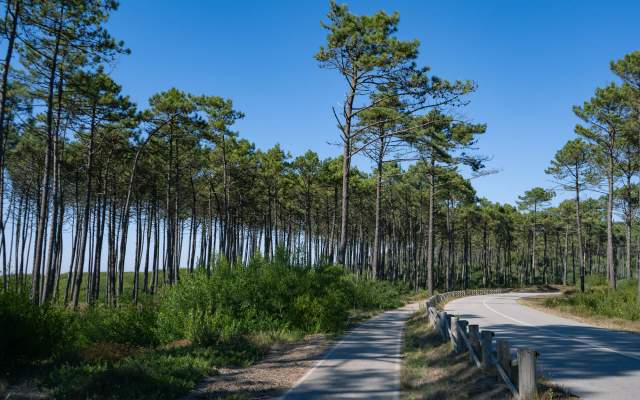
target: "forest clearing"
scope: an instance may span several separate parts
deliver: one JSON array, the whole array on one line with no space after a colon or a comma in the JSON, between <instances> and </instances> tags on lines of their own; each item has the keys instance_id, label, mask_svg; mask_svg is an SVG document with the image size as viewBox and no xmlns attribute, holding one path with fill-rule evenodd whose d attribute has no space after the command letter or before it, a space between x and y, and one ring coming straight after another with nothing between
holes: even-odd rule
<instances>
[{"instance_id":1,"label":"forest clearing","mask_svg":"<svg viewBox=\"0 0 640 400\"><path fill-rule=\"evenodd\" d=\"M299 34L307 53L289 52L285 63L305 62L301 80L293 69L273 74L269 62L253 75L244 71L265 54L239 51L245 38L235 30L225 37L234 49L223 58L213 49L192 64L239 68L229 77L180 70L183 87L149 79L162 62L141 63L154 48L180 48L158 29L158 39L126 33L137 24L128 13L142 5L110 0L2 0L0 10L0 258L0 398L119 399L236 398L326 398L350 394L363 398L506 398L508 391L466 365L462 355L447 359L446 344L422 323L423 310L411 313L436 293L493 288L514 289L508 297L469 296L450 305L459 315L503 300L533 317L522 324L548 330L552 323L590 332L602 348L617 330L640 331L640 49L593 61L601 80L588 79L577 101L563 105L573 129L558 140L536 131L546 152L526 148L512 149L523 177L494 184L513 201L492 201L483 182L502 179L503 167L493 156L498 147L484 146L496 118L476 114L491 102L482 97L482 81L448 66L439 51L407 11L407 30L392 5L323 3L311 33ZM248 83L229 96L224 81L245 78L280 83L290 102L321 111L325 125L315 132L313 112L296 117L297 105L263 101L258 108L249 106L262 92ZM634 344L630 344L621 375L630 374L623 385L610 376L608 382L632 396L631 374L640 369ZM517 341L520 327L495 317L516 318L509 308L480 320ZM288 370L248 388L229 377L276 369L280 360ZM568 367L604 379L613 359L602 356L602 365L575 364ZM191 5L183 12L224 17L226 4ZM545 159L537 181L524 176L532 168L518 152ZM209 24L198 20L185 40L207 48L193 28ZM138 42L142 72L125 63L139 50L127 42ZM146 7L178 16L177 3ZM298 38L275 37L272 46L295 46ZM583 393L580 378L570 377L567 392ZM365 368L394 378L366 381ZM517 293L558 290L558 294L536 298ZM255 123L250 119L263 108L274 115ZM305 101L326 95L333 96L322 105ZM187 24L171 26L158 14L168 33ZM313 141L320 129L327 150ZM310 6L285 9L310 15ZM562 380L567 369L547 368ZM521 133L496 131L501 140ZM175 63L189 64L176 49ZM116 77L126 69L128 86ZM248 28L254 36L274 32ZM442 394L457 387L463 396ZM555 389L550 380L540 390ZM490 94L499 104L500 90ZM383 358L391 365L373 365ZM278 9L282 4L256 6Z\"/></svg>"}]
</instances>

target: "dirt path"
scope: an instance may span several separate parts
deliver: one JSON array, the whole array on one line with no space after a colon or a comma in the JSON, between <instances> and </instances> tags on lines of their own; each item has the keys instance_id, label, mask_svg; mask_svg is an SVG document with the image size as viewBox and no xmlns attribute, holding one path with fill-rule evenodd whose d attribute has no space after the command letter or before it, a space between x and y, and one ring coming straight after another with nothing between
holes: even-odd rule
<instances>
[{"instance_id":1,"label":"dirt path","mask_svg":"<svg viewBox=\"0 0 640 400\"><path fill-rule=\"evenodd\" d=\"M262 361L248 368L222 368L218 370L218 375L211 376L201 383L197 389L185 398L185 400L214 399L229 397L257 400L275 399L282 395L288 388L292 386L311 368L319 361L331 346L332 342L321 335L314 335L306 338L301 342L287 345L280 349L275 350Z\"/></svg>"}]
</instances>

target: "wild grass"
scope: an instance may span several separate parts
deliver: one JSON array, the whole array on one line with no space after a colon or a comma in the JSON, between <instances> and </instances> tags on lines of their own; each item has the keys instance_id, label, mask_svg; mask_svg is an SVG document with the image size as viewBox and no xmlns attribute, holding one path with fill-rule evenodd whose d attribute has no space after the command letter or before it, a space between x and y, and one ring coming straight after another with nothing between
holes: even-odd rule
<instances>
[{"instance_id":1,"label":"wild grass","mask_svg":"<svg viewBox=\"0 0 640 400\"><path fill-rule=\"evenodd\" d=\"M640 321L640 308L637 297L637 283L634 281L620 281L617 286L616 290L609 288L605 282L593 278L587 281L587 286L584 293L574 290L569 291L563 296L550 298L545 300L544 305L551 308L556 308L583 316L588 317L602 317L619 319L631 321Z\"/></svg>"}]
</instances>

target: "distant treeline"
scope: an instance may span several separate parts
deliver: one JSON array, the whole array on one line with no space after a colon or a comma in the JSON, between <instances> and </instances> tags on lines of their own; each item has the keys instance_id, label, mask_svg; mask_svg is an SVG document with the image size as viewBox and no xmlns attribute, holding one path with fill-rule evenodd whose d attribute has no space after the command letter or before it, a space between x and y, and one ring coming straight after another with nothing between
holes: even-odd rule
<instances>
[{"instance_id":1,"label":"distant treeline","mask_svg":"<svg viewBox=\"0 0 640 400\"><path fill-rule=\"evenodd\" d=\"M429 68L417 65L419 41L402 41L395 37L399 15L380 12L370 16L351 15L346 6L331 3L326 22L327 40L315 56L321 67L337 72L346 84L342 105L333 109L343 150L340 157L321 160L313 150L295 158L278 145L262 151L233 131L234 123L244 115L227 99L170 89L150 97L148 109L139 110L105 71L112 61L130 51L106 31L105 23L118 4L105 0L46 1L4 0L1 35L5 52L0 88L0 249L4 287L29 288L32 301L42 303L55 298L69 304L105 302L114 306L123 295L137 301L141 292L155 293L161 284L173 284L199 267L209 272L222 259L242 268L257 254L272 260L276 248L283 248L296 265L342 264L358 274L407 283L414 288L443 289L565 281L576 274L607 272L613 285L617 276L632 276L634 226L637 222L638 128L640 54L633 53L611 66L624 83L597 90L594 98L574 110L583 123L575 129L580 137L559 152L548 172L577 199L546 209L553 192L537 187L522 196L519 207L496 204L477 197L469 179L486 174L485 158L476 153L476 137L487 128L459 117L476 85L468 80L451 82L433 75ZM597 188L602 181L608 181L608 199L579 201L582 190ZM369 158L375 167L369 173L351 166L356 155ZM135 271L132 290L126 292L122 281L127 261L126 269ZM612 223L616 209L624 216L622 223ZM67 271L70 276L61 287L60 276Z\"/></svg>"}]
</instances>

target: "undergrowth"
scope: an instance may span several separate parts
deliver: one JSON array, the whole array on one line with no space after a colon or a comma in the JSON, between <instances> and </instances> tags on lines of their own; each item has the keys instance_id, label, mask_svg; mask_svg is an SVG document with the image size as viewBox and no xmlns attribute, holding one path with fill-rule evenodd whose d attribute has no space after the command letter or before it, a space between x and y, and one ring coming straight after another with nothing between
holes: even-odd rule
<instances>
[{"instance_id":1,"label":"undergrowth","mask_svg":"<svg viewBox=\"0 0 640 400\"><path fill-rule=\"evenodd\" d=\"M587 287L584 293L577 291L571 291L566 296L546 299L544 304L548 307L556 308L560 308L571 311L577 314L588 316L595 316L611 318L616 318L633 321L640 321L640 307L637 301L637 283L634 281L619 281L615 291L607 286L605 281L594 278L587 280Z\"/></svg>"},{"instance_id":2,"label":"undergrowth","mask_svg":"<svg viewBox=\"0 0 640 400\"><path fill-rule=\"evenodd\" d=\"M155 298L145 298L142 304L135 305L123 303L114 308L101 305L87 306L72 310L57 304L39 306L32 304L25 292L8 291L0 294L0 319L4 327L0 331L0 373L12 383L24 377L34 378L56 398L109 399L171 399L192 390L201 379L223 366L246 366L260 359L274 342L299 338L307 334L320 333L336 334L345 329L353 311L379 310L397 307L408 298L408 289L391 283L358 277L337 266L307 268L290 266L281 254L273 263L256 257L247 267L233 266L223 261L216 264L209 274L202 268L191 275L185 274L177 285L163 287Z\"/></svg>"}]
</instances>

